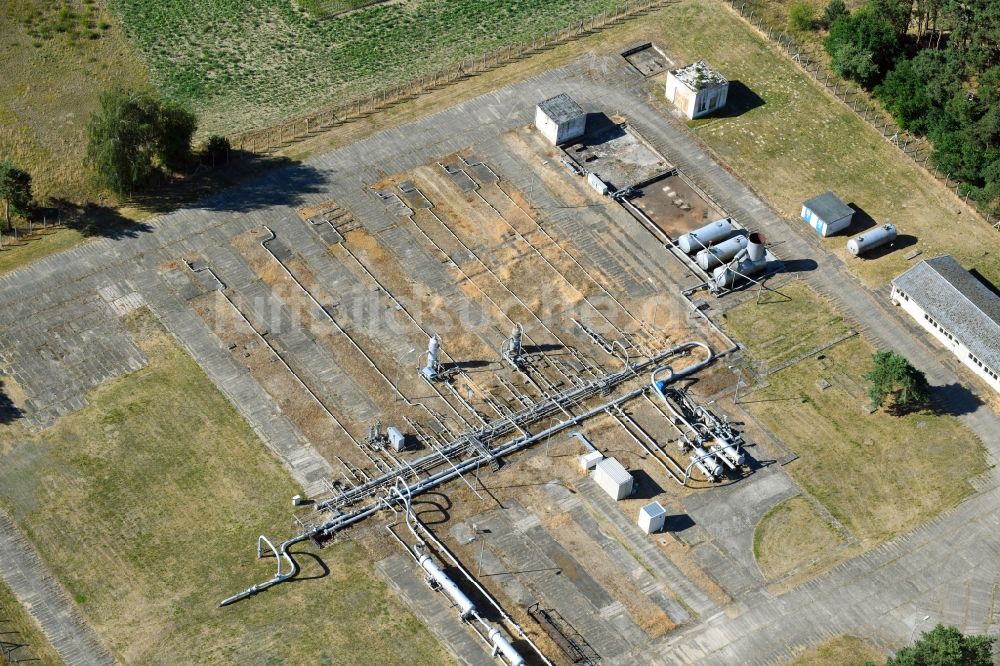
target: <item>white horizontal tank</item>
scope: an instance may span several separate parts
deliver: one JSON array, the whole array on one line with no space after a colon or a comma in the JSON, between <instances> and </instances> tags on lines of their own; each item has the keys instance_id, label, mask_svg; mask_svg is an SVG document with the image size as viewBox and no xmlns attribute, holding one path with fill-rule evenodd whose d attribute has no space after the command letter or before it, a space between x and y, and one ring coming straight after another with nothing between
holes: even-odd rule
<instances>
[{"instance_id":1,"label":"white horizontal tank","mask_svg":"<svg viewBox=\"0 0 1000 666\"><path fill-rule=\"evenodd\" d=\"M695 257L698 264L703 270L708 271L730 260L747 247L748 239L746 235L738 235L731 238L709 248L700 250Z\"/></svg>"},{"instance_id":2,"label":"white horizontal tank","mask_svg":"<svg viewBox=\"0 0 1000 666\"><path fill-rule=\"evenodd\" d=\"M468 618L475 610L474 604L440 568L427 553L419 557L418 562L421 567L435 583L439 586L458 608L460 617L464 619Z\"/></svg>"},{"instance_id":3,"label":"white horizontal tank","mask_svg":"<svg viewBox=\"0 0 1000 666\"><path fill-rule=\"evenodd\" d=\"M727 238L733 233L734 229L730 218L723 218L710 223L698 229L683 235L676 241L682 251L688 254L704 249Z\"/></svg>"},{"instance_id":4,"label":"white horizontal tank","mask_svg":"<svg viewBox=\"0 0 1000 666\"><path fill-rule=\"evenodd\" d=\"M881 227L878 227L851 239L847 243L847 251L854 256L858 256L870 250L881 246L891 242L897 238L897 231L894 225L890 224L886 224Z\"/></svg>"},{"instance_id":5,"label":"white horizontal tank","mask_svg":"<svg viewBox=\"0 0 1000 666\"><path fill-rule=\"evenodd\" d=\"M523 658L517 651L506 637L496 628L491 628L488 634L489 639L493 647L493 651L494 655L498 652L502 654L508 666L524 666L525 662Z\"/></svg>"}]
</instances>

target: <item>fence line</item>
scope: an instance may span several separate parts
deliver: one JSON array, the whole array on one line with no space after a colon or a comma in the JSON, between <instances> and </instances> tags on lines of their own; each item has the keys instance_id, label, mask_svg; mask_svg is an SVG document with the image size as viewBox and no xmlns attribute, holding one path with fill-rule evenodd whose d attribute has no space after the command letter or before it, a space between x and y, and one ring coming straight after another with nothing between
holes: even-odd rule
<instances>
[{"instance_id":1,"label":"fence line","mask_svg":"<svg viewBox=\"0 0 1000 666\"><path fill-rule=\"evenodd\" d=\"M240 133L230 137L231 145L243 153L264 155L333 127L365 117L394 105L475 75L489 71L560 44L566 43L612 26L656 8L677 2L679 0L625 0L612 9L572 23L564 28L545 32L540 36L524 40L478 55L464 57L459 63L403 84L393 86L315 111L268 128Z\"/></svg>"},{"instance_id":2,"label":"fence line","mask_svg":"<svg viewBox=\"0 0 1000 666\"><path fill-rule=\"evenodd\" d=\"M978 203L969 199L969 192L961 192L961 181L952 181L949 174L941 174L929 163L933 147L925 137L914 135L900 128L891 117L867 92L824 67L815 47L808 45L800 45L786 33L766 23L757 9L744 0L729 0L731 8L767 39L781 47L795 63L815 81L836 97L864 121L879 132L883 138L900 150L916 164L949 189L972 211L978 215L995 229L1000 231L1000 215L996 212L981 209Z\"/></svg>"}]
</instances>

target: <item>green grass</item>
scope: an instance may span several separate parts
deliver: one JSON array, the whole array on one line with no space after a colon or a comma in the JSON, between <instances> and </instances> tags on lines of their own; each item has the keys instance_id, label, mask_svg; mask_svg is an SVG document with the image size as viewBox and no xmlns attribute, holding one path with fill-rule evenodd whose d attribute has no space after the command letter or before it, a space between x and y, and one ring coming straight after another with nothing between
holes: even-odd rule
<instances>
[{"instance_id":1,"label":"green grass","mask_svg":"<svg viewBox=\"0 0 1000 666\"><path fill-rule=\"evenodd\" d=\"M64 663L48 642L38 625L16 598L8 587L0 579L0 638L7 642L21 644L27 646L16 650L11 655L12 659L19 659L36 666L57 666ZM38 661L28 661L30 659Z\"/></svg>"},{"instance_id":2,"label":"green grass","mask_svg":"<svg viewBox=\"0 0 1000 666\"><path fill-rule=\"evenodd\" d=\"M71 229L58 229L32 237L15 246L8 245L0 251L0 274L6 273L28 264L45 256L74 247L85 240L85 236L78 231Z\"/></svg>"},{"instance_id":3,"label":"green grass","mask_svg":"<svg viewBox=\"0 0 1000 666\"><path fill-rule=\"evenodd\" d=\"M373 663L437 663L447 661L437 643L376 577L364 552L350 541L317 552L332 570L327 577L283 585L225 609L215 607L220 599L274 574L273 560L255 560L256 536L264 531L278 538L292 533L289 497L300 490L189 356L148 314L131 321L151 362L148 367L102 386L89 396L90 405L37 434L13 425L0 431L2 501L106 643L126 663L368 664ZM312 559L302 557L305 576L322 573Z\"/></svg>"},{"instance_id":4,"label":"green grass","mask_svg":"<svg viewBox=\"0 0 1000 666\"><path fill-rule=\"evenodd\" d=\"M876 664L885 664L886 656L871 645L856 637L844 635L831 639L820 645L803 653L789 664L789 666L861 666L869 662Z\"/></svg>"},{"instance_id":5,"label":"green grass","mask_svg":"<svg viewBox=\"0 0 1000 666\"><path fill-rule=\"evenodd\" d=\"M677 60L687 62L704 57L727 77L744 85L763 102L739 115L696 122L694 131L729 167L774 206L792 225L805 224L798 218L802 201L830 189L836 192L847 202L856 203L879 224L893 222L901 235L915 239L914 245L879 258L864 260L847 256L845 235L822 240L823 245L846 260L854 272L869 286L879 286L911 265L903 256L912 249L920 249L925 257L952 253L966 268L974 268L996 284L1000 284L1000 253L994 250L1000 235L983 222L971 219L950 194L846 107L829 96L791 61L716 0L690 0L656 15L664 46ZM657 80L654 91L665 107L662 84ZM730 100L737 105L751 100L738 94Z\"/></svg>"},{"instance_id":6,"label":"green grass","mask_svg":"<svg viewBox=\"0 0 1000 666\"><path fill-rule=\"evenodd\" d=\"M796 496L777 504L766 513L755 528L753 546L754 556L762 573L769 579L783 575L801 567L810 568L835 555L843 540L837 532L805 497Z\"/></svg>"},{"instance_id":7,"label":"green grass","mask_svg":"<svg viewBox=\"0 0 1000 666\"><path fill-rule=\"evenodd\" d=\"M772 367L826 344L850 330L846 322L829 308L816 293L804 283L796 281L776 288L778 293L766 292L760 303L746 304L724 313L721 317L721 323L743 343L757 361Z\"/></svg>"},{"instance_id":8,"label":"green grass","mask_svg":"<svg viewBox=\"0 0 1000 666\"><path fill-rule=\"evenodd\" d=\"M481 54L520 39L536 36L617 5L613 0L509 0L500 4L492 0L414 0L370 6L324 22L297 11L289 0L259 0L250 4L210 0L194 3L178 0L110 0L109 4L149 66L153 80L168 97L187 103L199 113L203 132L227 132L263 126L295 113L385 86L404 83L473 54Z\"/></svg>"},{"instance_id":9,"label":"green grass","mask_svg":"<svg viewBox=\"0 0 1000 666\"><path fill-rule=\"evenodd\" d=\"M334 13L357 9L369 5L375 4L379 0L296 0L296 5L301 9L314 17L321 18L330 15Z\"/></svg>"},{"instance_id":10,"label":"green grass","mask_svg":"<svg viewBox=\"0 0 1000 666\"><path fill-rule=\"evenodd\" d=\"M861 410L867 403L863 375L869 368L873 349L862 337L854 337L765 378L767 384L741 397L741 404L800 457L784 469L858 538L873 543L903 533L958 503L974 490L966 480L987 470L983 448L978 439L953 416L924 412L896 417L881 411L869 415ZM812 322L797 320L795 313L787 313L794 323L788 326L798 337L823 340L831 329L838 329L837 315L817 295L807 296L804 284L781 287L800 294L793 304L811 303ZM780 309L765 311L752 300L730 311L726 320L751 322L763 331L787 320ZM749 347L751 354L760 352L751 328L741 328L734 336ZM821 390L817 381L824 380L831 386Z\"/></svg>"}]
</instances>

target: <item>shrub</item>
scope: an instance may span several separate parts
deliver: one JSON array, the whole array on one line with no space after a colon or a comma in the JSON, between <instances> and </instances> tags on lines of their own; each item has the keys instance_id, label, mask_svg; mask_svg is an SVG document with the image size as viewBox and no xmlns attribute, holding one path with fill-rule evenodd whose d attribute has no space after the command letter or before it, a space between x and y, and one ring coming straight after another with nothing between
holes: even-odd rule
<instances>
[{"instance_id":1,"label":"shrub","mask_svg":"<svg viewBox=\"0 0 1000 666\"><path fill-rule=\"evenodd\" d=\"M791 6L789 13L789 25L792 30L801 31L813 30L816 26L816 9L808 2L797 2Z\"/></svg>"}]
</instances>

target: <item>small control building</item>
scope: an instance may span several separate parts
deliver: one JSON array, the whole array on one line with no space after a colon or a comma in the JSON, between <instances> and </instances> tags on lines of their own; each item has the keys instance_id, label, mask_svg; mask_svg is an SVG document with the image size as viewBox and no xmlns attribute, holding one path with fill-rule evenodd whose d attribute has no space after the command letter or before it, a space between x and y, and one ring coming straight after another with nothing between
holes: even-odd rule
<instances>
[{"instance_id":1,"label":"small control building","mask_svg":"<svg viewBox=\"0 0 1000 666\"><path fill-rule=\"evenodd\" d=\"M959 264L953 257L947 255L923 260L892 281L891 301L908 313L917 323L993 389L1000 394L1000 297Z\"/></svg>"},{"instance_id":2,"label":"small control building","mask_svg":"<svg viewBox=\"0 0 1000 666\"><path fill-rule=\"evenodd\" d=\"M582 108L567 94L563 93L545 100L536 106L535 126L554 145L562 144L578 138L584 134L586 126L586 115Z\"/></svg>"},{"instance_id":3,"label":"small control building","mask_svg":"<svg viewBox=\"0 0 1000 666\"><path fill-rule=\"evenodd\" d=\"M729 84L727 79L707 65L705 61L701 60L683 67L669 71L667 75L665 95L688 119L694 119L711 113L726 106Z\"/></svg>"},{"instance_id":4,"label":"small control building","mask_svg":"<svg viewBox=\"0 0 1000 666\"><path fill-rule=\"evenodd\" d=\"M835 194L829 191L803 202L801 214L802 219L813 227L817 233L824 237L832 235L844 230L850 225L854 211Z\"/></svg>"},{"instance_id":5,"label":"small control building","mask_svg":"<svg viewBox=\"0 0 1000 666\"><path fill-rule=\"evenodd\" d=\"M592 479L616 501L632 495L634 482L631 474L614 458L608 457L598 462L594 468Z\"/></svg>"}]
</instances>

